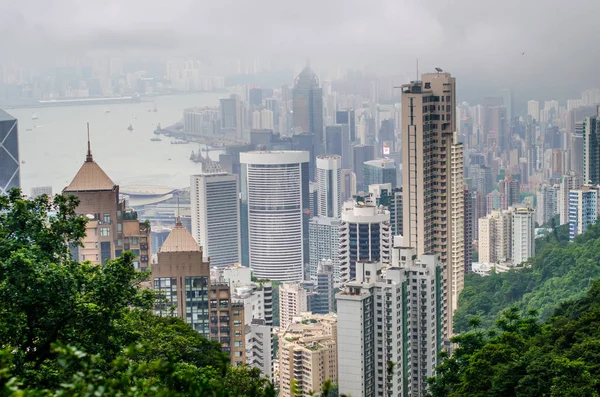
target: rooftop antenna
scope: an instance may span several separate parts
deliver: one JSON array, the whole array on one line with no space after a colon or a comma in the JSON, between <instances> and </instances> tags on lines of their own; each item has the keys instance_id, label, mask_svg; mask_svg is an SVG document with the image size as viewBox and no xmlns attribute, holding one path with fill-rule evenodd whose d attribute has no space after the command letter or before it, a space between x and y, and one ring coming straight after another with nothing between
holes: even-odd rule
<instances>
[{"instance_id":1,"label":"rooftop antenna","mask_svg":"<svg viewBox=\"0 0 600 397\"><path fill-rule=\"evenodd\" d=\"M418 57L416 60L416 72L417 76L416 77L416 81L419 81L419 66Z\"/></svg>"},{"instance_id":2,"label":"rooftop antenna","mask_svg":"<svg viewBox=\"0 0 600 397\"><path fill-rule=\"evenodd\" d=\"M87 141L88 149L86 158L86 162L92 162L93 160L92 153L91 153L90 134L90 130L89 121L87 124Z\"/></svg>"},{"instance_id":3,"label":"rooftop antenna","mask_svg":"<svg viewBox=\"0 0 600 397\"><path fill-rule=\"evenodd\" d=\"M177 200L177 211L176 222L176 226L182 226L180 215L180 200L178 195Z\"/></svg>"}]
</instances>

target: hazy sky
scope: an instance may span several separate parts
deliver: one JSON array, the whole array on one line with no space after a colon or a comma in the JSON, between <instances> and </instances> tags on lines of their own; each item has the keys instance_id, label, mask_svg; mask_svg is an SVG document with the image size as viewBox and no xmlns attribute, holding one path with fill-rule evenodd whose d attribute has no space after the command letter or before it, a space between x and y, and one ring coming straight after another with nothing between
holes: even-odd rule
<instances>
[{"instance_id":1,"label":"hazy sky","mask_svg":"<svg viewBox=\"0 0 600 397\"><path fill-rule=\"evenodd\" d=\"M506 87L522 91L531 90L540 98L567 95L583 88L600 86L599 68L600 0L305 0L301 1L277 0L168 0L0 0L0 48L4 57L8 51L33 58L43 58L64 54L75 55L100 51L131 54L137 52L191 56L250 57L256 54L294 62L309 57L314 65L319 63L368 68L376 72L415 75L415 59L419 58L422 72L438 66L457 75L464 91L483 91Z\"/></svg>"}]
</instances>

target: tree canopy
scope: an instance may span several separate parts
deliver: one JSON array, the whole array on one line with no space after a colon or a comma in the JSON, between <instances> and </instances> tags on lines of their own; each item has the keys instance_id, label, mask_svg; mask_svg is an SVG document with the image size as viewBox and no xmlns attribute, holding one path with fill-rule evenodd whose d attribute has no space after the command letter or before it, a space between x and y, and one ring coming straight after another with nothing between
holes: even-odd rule
<instances>
[{"instance_id":1,"label":"tree canopy","mask_svg":"<svg viewBox=\"0 0 600 397\"><path fill-rule=\"evenodd\" d=\"M583 296L594 280L600 278L600 238L600 225L591 226L584 234L577 236L574 242L568 242L568 224L555 228L549 235L536 240L536 255L522 268L511 270L505 273L494 273L484 278L476 274L468 274L465 278L465 286L459 298L459 307L454 316L454 332L459 333L469 330L469 319L478 318L482 327L488 329L494 327L495 321L506 307L516 306L519 313L524 315L535 309L544 320L551 315L555 307L562 302Z\"/></svg>"},{"instance_id":2,"label":"tree canopy","mask_svg":"<svg viewBox=\"0 0 600 397\"><path fill-rule=\"evenodd\" d=\"M51 202L46 195L30 200L24 200L18 190L12 190L8 196L0 196L0 395L31 396L95 395L148 396L274 396L273 386L255 369L230 367L228 357L222 352L219 344L205 339L179 318L155 316L151 310L155 301L155 294L141 285L148 275L134 270L132 254L127 253L102 265L79 263L71 258L69 246L80 242L85 233L86 218L76 215L77 198L57 195Z\"/></svg>"},{"instance_id":3,"label":"tree canopy","mask_svg":"<svg viewBox=\"0 0 600 397\"><path fill-rule=\"evenodd\" d=\"M456 397L461 396L484 397L512 397L549 396L600 397L600 280L595 282L584 297L561 304L545 323L540 323L535 310L522 316L516 306L505 310L497 322L497 330L486 331L478 327L479 322L473 319L470 325L476 328L453 338L456 348L450 357L446 357L437 370L437 376L428 380L432 397Z\"/></svg>"}]
</instances>

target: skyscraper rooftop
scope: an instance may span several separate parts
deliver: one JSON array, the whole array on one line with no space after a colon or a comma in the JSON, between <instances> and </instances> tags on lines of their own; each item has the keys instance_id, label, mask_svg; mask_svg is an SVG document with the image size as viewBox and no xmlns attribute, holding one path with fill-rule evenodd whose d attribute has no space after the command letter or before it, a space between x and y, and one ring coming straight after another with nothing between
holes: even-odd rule
<instances>
[{"instance_id":1,"label":"skyscraper rooftop","mask_svg":"<svg viewBox=\"0 0 600 397\"><path fill-rule=\"evenodd\" d=\"M305 67L301 72L296 78L295 81L294 88L306 89L317 88L319 87L319 80L315 73L312 69L308 63Z\"/></svg>"}]
</instances>

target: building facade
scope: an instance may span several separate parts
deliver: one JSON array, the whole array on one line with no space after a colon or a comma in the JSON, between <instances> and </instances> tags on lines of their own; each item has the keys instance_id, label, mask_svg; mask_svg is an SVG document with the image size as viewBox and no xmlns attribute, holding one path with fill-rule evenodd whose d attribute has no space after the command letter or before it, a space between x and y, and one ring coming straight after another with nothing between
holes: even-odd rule
<instances>
[{"instance_id":1,"label":"building facade","mask_svg":"<svg viewBox=\"0 0 600 397\"><path fill-rule=\"evenodd\" d=\"M311 218L309 224L309 257L310 261L309 266L310 281L316 281L318 265L321 260L331 260L335 283L339 285L340 273L340 255L339 257L340 226L341 220L337 218L322 217L321 216Z\"/></svg>"},{"instance_id":2,"label":"building facade","mask_svg":"<svg viewBox=\"0 0 600 397\"><path fill-rule=\"evenodd\" d=\"M160 316L177 316L206 338L221 343L223 351L230 355L232 365L240 366L245 362L245 337L243 304L232 303L229 285L222 283L210 283L210 262L204 261L202 249L178 219L176 224L161 247L157 255L157 262L152 267L152 285L162 296L155 307L155 313Z\"/></svg>"},{"instance_id":3,"label":"building facade","mask_svg":"<svg viewBox=\"0 0 600 397\"><path fill-rule=\"evenodd\" d=\"M336 296L338 308L338 361L339 393L358 397L377 396L423 396L427 394L426 379L434 375L439 353L442 347L443 287L441 266L435 255L424 255L419 260L415 249L394 246L393 264L386 270L384 277L380 262L357 262L357 278L346 285Z\"/></svg>"},{"instance_id":4,"label":"building facade","mask_svg":"<svg viewBox=\"0 0 600 397\"><path fill-rule=\"evenodd\" d=\"M479 263L492 264L498 262L510 261L512 257L512 218L511 211L493 211L485 217L479 219L478 223L479 237Z\"/></svg>"},{"instance_id":5,"label":"building facade","mask_svg":"<svg viewBox=\"0 0 600 397\"><path fill-rule=\"evenodd\" d=\"M363 185L364 191L368 191L370 185L375 184L391 184L393 190L397 184L396 165L394 159L382 159L372 160L364 162L363 171Z\"/></svg>"},{"instance_id":6,"label":"building facade","mask_svg":"<svg viewBox=\"0 0 600 397\"><path fill-rule=\"evenodd\" d=\"M444 272L444 289L447 293L445 313L445 338L449 339L452 334L452 319L464 281L464 229L463 148L459 142L456 127L456 111L455 78L448 73L425 73L420 81L416 81L403 85L402 100L402 144L404 211L403 221L404 229L403 234L405 245L416 248L418 255L429 253L439 254Z\"/></svg>"},{"instance_id":7,"label":"building facade","mask_svg":"<svg viewBox=\"0 0 600 397\"><path fill-rule=\"evenodd\" d=\"M321 315L305 314L295 322L285 327L279 337L279 357L280 393L281 397L308 396L313 392L319 391L325 382L330 379L332 383L337 383L338 374L337 341L337 319L335 315ZM293 383L297 391L296 395L291 392Z\"/></svg>"},{"instance_id":8,"label":"building facade","mask_svg":"<svg viewBox=\"0 0 600 397\"><path fill-rule=\"evenodd\" d=\"M281 281L299 281L303 279L304 267L309 261L308 249L309 245L308 220L310 215L309 200L309 179L308 175L309 159L308 151L256 151L239 154L242 166L241 187L242 254L242 262L250 267L257 278Z\"/></svg>"},{"instance_id":9,"label":"building facade","mask_svg":"<svg viewBox=\"0 0 600 397\"><path fill-rule=\"evenodd\" d=\"M9 114L0 109L0 195L6 194L11 188L20 188L20 167L19 152L18 121Z\"/></svg>"},{"instance_id":10,"label":"building facade","mask_svg":"<svg viewBox=\"0 0 600 397\"><path fill-rule=\"evenodd\" d=\"M574 240L576 236L583 233L587 230L588 226L596 223L599 213L599 205L598 198L600 190L600 186L584 185L577 189L571 190L569 194L569 233L570 241Z\"/></svg>"},{"instance_id":11,"label":"building facade","mask_svg":"<svg viewBox=\"0 0 600 397\"><path fill-rule=\"evenodd\" d=\"M209 172L191 176L191 187L190 191L192 219L192 235L204 250L204 254L210 257L211 266L221 268L241 262L240 214L238 192L238 176L219 171Z\"/></svg>"},{"instance_id":12,"label":"building facade","mask_svg":"<svg viewBox=\"0 0 600 397\"><path fill-rule=\"evenodd\" d=\"M340 260L340 283L343 284L352 281L356 276L356 262L361 261L379 261L383 264L389 264L391 258L392 238L389 211L382 206L377 206L375 197L369 195L359 202L349 201L345 202L342 214L342 220L340 228L340 246L339 250Z\"/></svg>"},{"instance_id":13,"label":"building facade","mask_svg":"<svg viewBox=\"0 0 600 397\"><path fill-rule=\"evenodd\" d=\"M119 198L119 188L93 159L90 144L88 140L88 150L85 162L69 185L63 189L63 195L73 195L79 199L79 204L76 210L77 214L84 216L88 219L86 227L86 235L82 240L82 246L71 246L71 253L74 259L81 262L88 261L94 264L103 264L108 260L118 258L125 251L131 251L134 255L134 265L137 269L144 270L149 268L151 253L151 229L149 223L139 221L137 212L127 207L126 201Z\"/></svg>"},{"instance_id":14,"label":"building facade","mask_svg":"<svg viewBox=\"0 0 600 397\"><path fill-rule=\"evenodd\" d=\"M294 133L301 134L305 133L312 134L314 138L314 149L317 156L324 153L323 147L325 143L323 137L324 130L323 119L323 95L322 90L319 85L319 79L308 64L296 78L292 94L293 120ZM310 162L314 165L314 157Z\"/></svg>"},{"instance_id":15,"label":"building facade","mask_svg":"<svg viewBox=\"0 0 600 397\"><path fill-rule=\"evenodd\" d=\"M342 181L341 174L341 156L337 155L321 155L316 158L318 195L318 215L333 218L339 218L341 215L342 206L341 185Z\"/></svg>"},{"instance_id":16,"label":"building facade","mask_svg":"<svg viewBox=\"0 0 600 397\"><path fill-rule=\"evenodd\" d=\"M286 329L293 321L294 317L298 316L302 313L308 311L308 293L303 284L304 283L282 283L279 288L279 307L280 329Z\"/></svg>"},{"instance_id":17,"label":"building facade","mask_svg":"<svg viewBox=\"0 0 600 397\"><path fill-rule=\"evenodd\" d=\"M535 210L528 208L515 208L512 214L512 260L514 265L517 266L522 264L535 255Z\"/></svg>"}]
</instances>

